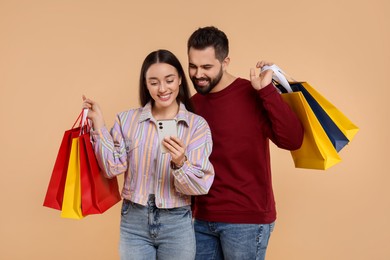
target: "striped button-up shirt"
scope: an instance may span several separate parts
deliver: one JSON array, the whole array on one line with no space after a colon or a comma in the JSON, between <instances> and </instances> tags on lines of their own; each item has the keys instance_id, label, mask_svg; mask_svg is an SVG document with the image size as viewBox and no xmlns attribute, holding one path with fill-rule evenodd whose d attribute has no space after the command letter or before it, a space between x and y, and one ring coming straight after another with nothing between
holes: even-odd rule
<instances>
[{"instance_id":1,"label":"striped button-up shirt","mask_svg":"<svg viewBox=\"0 0 390 260\"><path fill-rule=\"evenodd\" d=\"M123 112L118 114L114 125L110 132L104 127L92 132L95 152L98 162L105 175L109 178L124 173L124 183L122 193L123 198L142 205L146 205L150 193L155 194L156 204L158 208L170 208L179 207L191 204L191 195L207 194L214 179L214 170L209 158L212 148L212 141L210 129L206 121L201 117L186 110L184 105L180 104L179 112L176 116L178 137L185 143L187 160L180 169L174 170L170 168L171 155L167 153L162 153L159 145L156 121L152 115L150 102L143 107Z\"/></svg>"}]
</instances>

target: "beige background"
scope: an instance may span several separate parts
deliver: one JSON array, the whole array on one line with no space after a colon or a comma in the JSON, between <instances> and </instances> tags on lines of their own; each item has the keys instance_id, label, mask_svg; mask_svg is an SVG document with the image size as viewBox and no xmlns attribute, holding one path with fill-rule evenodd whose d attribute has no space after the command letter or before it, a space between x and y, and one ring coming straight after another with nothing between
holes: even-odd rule
<instances>
[{"instance_id":1,"label":"beige background","mask_svg":"<svg viewBox=\"0 0 390 260\"><path fill-rule=\"evenodd\" d=\"M191 32L201 26L216 25L226 32L231 42L231 64L229 71L237 76L248 77L249 69L260 59L272 60L296 79L308 81L361 128L354 140L341 152L342 162L326 171L294 169L289 152L272 148L274 184L278 210L278 221L270 243L267 260L292 259L340 260L349 259L390 259L389 188L389 113L386 105L390 94L387 75L390 67L390 5L388 0L268 1L255 0L241 1L214 0L184 1L118 1L0 0L0 113L1 117L0 246L0 259L118 259L117 251L120 208L119 203L103 215L90 216L80 221L60 218L59 212L42 206L43 200L63 133L67 129L71 127L81 108L81 95L84 94L99 101L104 111L107 124L111 126L116 112L138 106L137 82L141 61L152 49L167 48L176 54L187 68L186 41Z\"/></svg>"}]
</instances>

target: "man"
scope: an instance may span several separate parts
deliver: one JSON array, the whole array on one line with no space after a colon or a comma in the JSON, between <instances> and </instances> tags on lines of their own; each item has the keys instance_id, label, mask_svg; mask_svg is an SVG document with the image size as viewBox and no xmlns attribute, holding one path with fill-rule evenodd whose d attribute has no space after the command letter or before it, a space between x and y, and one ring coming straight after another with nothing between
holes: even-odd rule
<instances>
[{"instance_id":1,"label":"man","mask_svg":"<svg viewBox=\"0 0 390 260\"><path fill-rule=\"evenodd\" d=\"M289 150L299 149L303 138L303 128L295 114L281 98L272 82L272 70L267 70L256 76L255 68L250 70L250 81L236 77L226 71L230 61L228 54L228 40L225 33L214 27L204 27L195 31L188 40L189 75L197 92L192 98L197 113L206 119L211 129L213 141L213 149L210 160L216 170L214 182L208 194L203 196L195 196L193 211L197 248L197 259L207 260L214 259L264 259L268 242L276 217L275 205L271 178L269 140L273 141L278 147ZM257 68L273 64L262 61L257 63Z\"/></svg>"}]
</instances>

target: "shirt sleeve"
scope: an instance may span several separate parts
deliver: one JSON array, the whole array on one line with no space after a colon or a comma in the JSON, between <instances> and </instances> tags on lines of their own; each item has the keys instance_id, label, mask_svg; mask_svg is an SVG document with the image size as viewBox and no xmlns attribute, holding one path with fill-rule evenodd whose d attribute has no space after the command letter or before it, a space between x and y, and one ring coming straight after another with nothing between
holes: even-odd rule
<instances>
[{"instance_id":1,"label":"shirt sleeve","mask_svg":"<svg viewBox=\"0 0 390 260\"><path fill-rule=\"evenodd\" d=\"M104 127L98 130L91 132L94 142L94 149L96 157L100 167L103 171L106 177L111 178L118 175L123 173L127 170L128 166L127 157L127 153L124 139L122 133L121 128L121 124L119 116L117 116L115 123L113 127L110 132Z\"/></svg>"},{"instance_id":2,"label":"shirt sleeve","mask_svg":"<svg viewBox=\"0 0 390 260\"><path fill-rule=\"evenodd\" d=\"M182 167L176 170L171 169L174 178L175 189L179 192L188 195L198 195L207 194L214 180L214 169L209 159L212 149L212 141L210 128L207 123L202 117L198 117L198 121L191 132L190 141L187 147L187 160Z\"/></svg>"},{"instance_id":3,"label":"shirt sleeve","mask_svg":"<svg viewBox=\"0 0 390 260\"><path fill-rule=\"evenodd\" d=\"M280 148L290 150L294 150L299 149L302 143L304 131L301 123L297 116L293 111L288 105L281 97L276 88L271 82L269 85L263 88L258 91L260 97L263 102L263 105L267 113L268 117L270 121L270 127L271 128L267 129L269 138Z\"/></svg>"}]
</instances>

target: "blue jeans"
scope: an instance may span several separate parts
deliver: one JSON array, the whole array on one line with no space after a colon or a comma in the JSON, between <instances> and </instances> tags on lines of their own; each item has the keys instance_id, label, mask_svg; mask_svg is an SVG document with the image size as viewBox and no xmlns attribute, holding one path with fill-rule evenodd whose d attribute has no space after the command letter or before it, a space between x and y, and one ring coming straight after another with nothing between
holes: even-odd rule
<instances>
[{"instance_id":1,"label":"blue jeans","mask_svg":"<svg viewBox=\"0 0 390 260\"><path fill-rule=\"evenodd\" d=\"M124 199L121 212L122 213L120 228L120 260L139 260L143 259L148 260L154 259L165 260L184 260L190 260L195 258L195 237L192 220L192 214L190 206L186 206L172 209L160 209L156 207L153 194L149 197L148 206L143 206Z\"/></svg>"},{"instance_id":2,"label":"blue jeans","mask_svg":"<svg viewBox=\"0 0 390 260\"><path fill-rule=\"evenodd\" d=\"M196 260L220 260L224 259L229 260L264 260L267 248L269 239L274 227L274 223L268 224L232 224L216 222L206 222L195 219L194 224L196 239Z\"/></svg>"}]
</instances>

